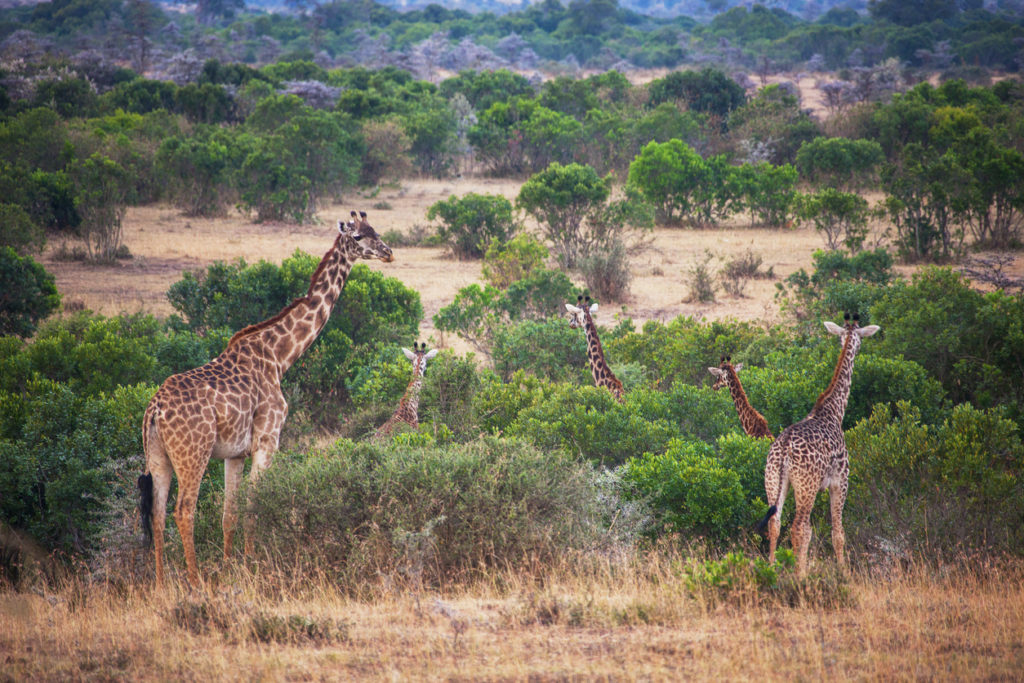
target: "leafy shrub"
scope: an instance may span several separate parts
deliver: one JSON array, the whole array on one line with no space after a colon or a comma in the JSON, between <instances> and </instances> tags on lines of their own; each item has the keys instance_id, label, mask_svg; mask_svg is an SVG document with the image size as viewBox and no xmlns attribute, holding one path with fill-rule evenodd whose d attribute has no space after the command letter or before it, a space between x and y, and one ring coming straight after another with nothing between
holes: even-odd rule
<instances>
[{"instance_id":1,"label":"leafy shrub","mask_svg":"<svg viewBox=\"0 0 1024 683\"><path fill-rule=\"evenodd\" d=\"M1024 451L1017 426L996 410L979 410L967 404L958 405L942 422L931 425L922 422L922 412L910 402L898 402L895 411L886 406L876 406L874 411L846 434L851 458L851 485L847 517L855 545L877 547L882 538L892 547L932 554L939 552L950 555L978 550L1019 553L1024 549L1024 536L1021 525L1007 522L1024 518Z\"/></svg>"},{"instance_id":2,"label":"leafy shrub","mask_svg":"<svg viewBox=\"0 0 1024 683\"><path fill-rule=\"evenodd\" d=\"M615 301L622 301L628 292L632 274L625 246L622 242L613 242L606 251L594 252L582 259L579 264L579 268L590 291L596 298Z\"/></svg>"},{"instance_id":3,"label":"leafy shrub","mask_svg":"<svg viewBox=\"0 0 1024 683\"><path fill-rule=\"evenodd\" d=\"M743 297L748 279L769 279L774 278L773 266L766 271L759 271L763 260L761 256L748 249L745 253L726 262L720 271L718 276L724 290L733 297Z\"/></svg>"},{"instance_id":4,"label":"leafy shrub","mask_svg":"<svg viewBox=\"0 0 1024 683\"><path fill-rule=\"evenodd\" d=\"M473 402L480 385L473 356L458 357L447 351L442 353L431 362L422 387L420 406L420 419L432 421L438 425L444 425L462 439L477 436L476 426L473 422Z\"/></svg>"},{"instance_id":5,"label":"leafy shrub","mask_svg":"<svg viewBox=\"0 0 1024 683\"><path fill-rule=\"evenodd\" d=\"M797 204L796 214L800 219L812 222L816 230L824 236L827 249L836 250L842 245L852 253L859 252L867 236L867 222L869 215L868 201L854 193L841 192L831 188L824 188L816 193L804 196Z\"/></svg>"},{"instance_id":6,"label":"leafy shrub","mask_svg":"<svg viewBox=\"0 0 1024 683\"><path fill-rule=\"evenodd\" d=\"M552 384L547 380L517 368L508 379L504 380L494 373L484 372L481 381L481 387L476 396L474 407L477 425L484 434L501 434L514 422L522 410L537 403L544 395L552 390Z\"/></svg>"},{"instance_id":7,"label":"leafy shrub","mask_svg":"<svg viewBox=\"0 0 1024 683\"><path fill-rule=\"evenodd\" d=\"M563 318L548 318L540 321L525 320L515 324L502 325L495 331L491 355L494 370L504 379L510 378L515 372L522 371L553 381L571 381L577 383L590 382L590 366L586 358L586 340L580 330L572 330Z\"/></svg>"},{"instance_id":8,"label":"leafy shrub","mask_svg":"<svg viewBox=\"0 0 1024 683\"><path fill-rule=\"evenodd\" d=\"M38 323L58 308L60 300L53 276L29 256L20 257L11 246L2 246L0 250L0 289L3 293L0 297L0 334L27 337L33 333Z\"/></svg>"},{"instance_id":9,"label":"leafy shrub","mask_svg":"<svg viewBox=\"0 0 1024 683\"><path fill-rule=\"evenodd\" d=\"M800 321L809 323L808 330L816 334L818 320L830 318L840 312L860 313L862 325L869 322L871 308L885 291L884 287L894 279L893 258L883 247L872 251L862 251L851 256L841 251L816 251L813 256L814 270L810 276L802 268L788 276L784 284L777 283L778 292L775 297L780 301L780 308Z\"/></svg>"},{"instance_id":10,"label":"leafy shrub","mask_svg":"<svg viewBox=\"0 0 1024 683\"><path fill-rule=\"evenodd\" d=\"M818 137L811 141L803 143L797 152L795 166L803 179L824 188L832 188L836 190L848 190L871 185L877 181L877 168L885 160L881 146L875 140Z\"/></svg>"},{"instance_id":11,"label":"leafy shrub","mask_svg":"<svg viewBox=\"0 0 1024 683\"><path fill-rule=\"evenodd\" d=\"M514 219L511 202L499 195L484 195L469 193L460 198L453 196L432 205L427 211L427 218L431 220L440 219L438 234L458 259L482 258L493 242L506 242L522 228Z\"/></svg>"},{"instance_id":12,"label":"leafy shrub","mask_svg":"<svg viewBox=\"0 0 1024 683\"><path fill-rule=\"evenodd\" d=\"M256 529L273 566L289 577L297 561L321 569L352 591L377 580L378 571L397 581L438 586L471 579L493 567L517 565L528 556L537 568L558 564L567 554L588 549L605 536L601 521L606 511L593 469L559 453L543 452L520 442L488 438L447 449L398 446L382 448L340 440L326 450L276 459L270 476L266 476L247 494L247 505L256 515ZM294 496L296 489L306 492L300 499Z\"/></svg>"},{"instance_id":13,"label":"leafy shrub","mask_svg":"<svg viewBox=\"0 0 1024 683\"><path fill-rule=\"evenodd\" d=\"M19 393L0 392L0 509L0 514L8 524L27 533L46 548L65 554L89 555L102 549L107 506L112 500L133 498L135 478L141 470L141 423L143 411L157 387L147 384L119 387L111 392L90 396L78 396L66 385L46 379L34 379Z\"/></svg>"},{"instance_id":14,"label":"leafy shrub","mask_svg":"<svg viewBox=\"0 0 1024 683\"><path fill-rule=\"evenodd\" d=\"M35 223L22 207L15 204L0 203L0 248L11 247L21 256L42 251L46 241L45 233L41 227Z\"/></svg>"},{"instance_id":15,"label":"leafy shrub","mask_svg":"<svg viewBox=\"0 0 1024 683\"><path fill-rule=\"evenodd\" d=\"M688 271L689 289L689 302L698 303L710 303L715 301L715 292L716 286L714 276L709 265L714 256L709 252L705 252L704 258L697 261Z\"/></svg>"},{"instance_id":16,"label":"leafy shrub","mask_svg":"<svg viewBox=\"0 0 1024 683\"><path fill-rule=\"evenodd\" d=\"M656 519L655 533L665 532L682 534L689 537L699 536L718 542L735 536L740 528L749 528L750 521L756 517L756 512L745 496L737 473L727 468L715 458L713 447L705 442L676 439L670 442L666 451L660 454L646 453L642 456L629 459L624 467L623 480L633 487L630 495L647 501Z\"/></svg>"},{"instance_id":17,"label":"leafy shrub","mask_svg":"<svg viewBox=\"0 0 1024 683\"><path fill-rule=\"evenodd\" d=\"M541 268L549 255L549 251L531 235L525 233L517 235L507 242L492 240L485 253L482 269L482 276L489 284L499 289L505 288L516 282L525 278L534 271Z\"/></svg>"}]
</instances>

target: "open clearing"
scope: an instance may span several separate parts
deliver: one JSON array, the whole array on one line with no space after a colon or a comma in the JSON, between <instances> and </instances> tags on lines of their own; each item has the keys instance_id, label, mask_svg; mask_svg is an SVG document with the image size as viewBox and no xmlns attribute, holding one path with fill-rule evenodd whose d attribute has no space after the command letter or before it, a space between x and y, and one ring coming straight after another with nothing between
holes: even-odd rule
<instances>
[{"instance_id":1,"label":"open clearing","mask_svg":"<svg viewBox=\"0 0 1024 683\"><path fill-rule=\"evenodd\" d=\"M449 196L469 193L500 194L514 201L521 182L501 179L462 178L447 180L410 180L393 189L384 188L373 199L356 196L320 211L318 225L258 224L237 214L217 219L186 218L172 206L161 205L130 208L124 222L124 239L134 258L104 266L53 259L58 243L52 243L43 260L46 268L54 274L65 302L79 302L91 310L108 315L142 311L164 316L173 312L165 292L187 270L200 270L216 260L279 263L297 249L319 256L332 244L336 221L354 210L367 210L371 224L382 234L392 229L407 233L415 226L427 226L426 212L430 205ZM823 239L811 228L772 230L745 228L746 218L739 218L730 225L717 229L659 228L654 231L652 249L632 258L633 278L629 298L619 302L602 301L602 321L608 325L613 314L623 312L639 324L650 319L668 321L680 315L711 319L735 318L771 324L779 321L778 306L774 299L777 282L801 267L809 268L814 250L824 248ZM433 327L432 316L451 301L459 289L480 280L481 262L453 260L442 248L399 247L394 263L369 262L370 267L397 278L421 294L425 315L420 329L423 340L433 337L435 345L464 350L459 339L441 338ZM689 303L691 269L711 254L710 269L717 270L724 262L750 251L763 259L761 271L773 270L775 279L749 280L744 298L734 298L720 291L715 303ZM372 209L380 201L390 205L390 210Z\"/></svg>"}]
</instances>

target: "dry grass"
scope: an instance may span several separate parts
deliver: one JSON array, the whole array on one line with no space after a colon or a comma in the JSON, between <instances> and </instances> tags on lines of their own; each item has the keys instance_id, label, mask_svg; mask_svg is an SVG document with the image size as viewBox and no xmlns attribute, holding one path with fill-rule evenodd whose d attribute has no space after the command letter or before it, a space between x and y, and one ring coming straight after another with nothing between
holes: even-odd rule
<instances>
[{"instance_id":1,"label":"dry grass","mask_svg":"<svg viewBox=\"0 0 1024 683\"><path fill-rule=\"evenodd\" d=\"M0 680L360 680L564 680L568 678L631 680L880 679L1017 680L1024 665L1024 585L1019 565L997 569L972 567L943 571L911 567L881 580L860 574L850 580L852 607L833 609L750 604L709 607L688 594L677 561L647 558L638 567L608 567L596 572L560 572L542 579L513 573L495 577L494 582L437 595L381 588L370 598L355 600L314 579L302 595L282 594L242 570L208 597L183 592L179 585L160 595L147 587L71 589L45 595L0 593Z\"/></svg>"},{"instance_id":2,"label":"dry grass","mask_svg":"<svg viewBox=\"0 0 1024 683\"><path fill-rule=\"evenodd\" d=\"M209 220L188 219L168 205L130 208L125 221L125 241L135 258L109 266L56 260L52 256L60 244L52 244L44 258L45 267L54 274L65 302L76 302L102 314L143 311L163 316L174 312L164 294L185 270L201 269L216 260L232 261L241 257L251 264L263 259L277 264L299 249L319 256L332 243L335 221L353 209L366 209L378 232L397 230L408 233L415 225L427 226L426 209L437 200L470 192L500 194L514 200L521 183L509 179L461 178L449 180L409 180L397 188L384 188L374 197L355 197L321 211L316 225L256 224L239 215ZM713 269L750 250L762 257L764 269L772 268L779 279L811 263L811 256L824 242L812 229L782 230L749 229L742 218L734 223L715 230L661 229L655 230L652 250L631 260L634 273L630 295L624 302L602 302L606 325L612 315L623 311L639 323L652 319L667 321L684 314L709 319L761 320L768 325L778 320L774 280L751 281L744 298L721 297L711 304L688 303L687 271L709 251L714 255ZM432 316L451 301L458 289L480 280L480 261L453 261L442 248L399 248L392 264L370 263L370 267L394 276L421 294L425 312L421 327L423 340L433 335L435 345L460 347L458 339L442 338L433 327ZM386 200L392 210L372 210L373 203Z\"/></svg>"}]
</instances>

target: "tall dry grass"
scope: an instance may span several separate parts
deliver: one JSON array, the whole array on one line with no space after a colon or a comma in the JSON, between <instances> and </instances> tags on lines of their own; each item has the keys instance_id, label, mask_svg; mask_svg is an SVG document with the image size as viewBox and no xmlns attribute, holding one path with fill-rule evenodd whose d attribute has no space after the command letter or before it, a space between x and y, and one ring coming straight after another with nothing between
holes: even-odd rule
<instances>
[{"instance_id":1,"label":"tall dry grass","mask_svg":"<svg viewBox=\"0 0 1024 683\"><path fill-rule=\"evenodd\" d=\"M321 577L311 576L302 589L282 589L287 582L236 564L225 568L205 591L191 592L176 582L160 594L147 585L85 585L75 582L51 593L0 593L0 680L438 680L562 680L569 678L631 680L871 679L1012 680L1024 669L1024 566L1018 561L999 563L973 561L945 567L905 566L880 576L860 572L840 581L850 593L842 604L801 600L766 599L741 590L736 600L715 600L686 582L688 559L676 553L652 552L636 558L567 561L563 567L537 574L513 569L491 573L486 580L442 593L381 579L360 600L349 597ZM820 577L829 575L828 560L822 560Z\"/></svg>"}]
</instances>

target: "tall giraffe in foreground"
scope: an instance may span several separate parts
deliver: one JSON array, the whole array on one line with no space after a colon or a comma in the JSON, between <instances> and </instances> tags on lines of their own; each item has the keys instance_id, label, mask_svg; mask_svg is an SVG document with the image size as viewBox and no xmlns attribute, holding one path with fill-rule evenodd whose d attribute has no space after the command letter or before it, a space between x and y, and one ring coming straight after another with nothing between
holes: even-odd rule
<instances>
[{"instance_id":1,"label":"tall giraffe in foreground","mask_svg":"<svg viewBox=\"0 0 1024 683\"><path fill-rule=\"evenodd\" d=\"M223 523L224 559L230 556L237 512L234 504L246 457L252 456L251 480L255 481L276 451L288 408L280 387L281 377L310 346L327 322L356 259L379 259L390 263L394 256L367 221L365 212L352 212L352 221L338 223L338 236L313 273L308 291L271 318L238 331L230 340L224 352L205 365L167 378L148 405L143 418L143 445L148 471L139 477L143 525L154 541L157 587L163 586L163 554L166 507L172 475L178 477L178 493L174 516L183 544L189 582L198 587L200 579L194 550L193 521L201 479L211 458L223 459L225 476ZM245 553L252 552L252 535L246 534Z\"/></svg>"},{"instance_id":2,"label":"tall giraffe in foreground","mask_svg":"<svg viewBox=\"0 0 1024 683\"><path fill-rule=\"evenodd\" d=\"M427 363L437 355L438 350L434 349L427 352L426 342L420 345L414 344L414 350L402 349L405 356L412 362L413 370L413 376L398 406L393 414L375 433L374 438L382 440L390 436L399 425L406 424L414 429L418 428L418 410L419 396Z\"/></svg>"},{"instance_id":3,"label":"tall giraffe in foreground","mask_svg":"<svg viewBox=\"0 0 1024 683\"><path fill-rule=\"evenodd\" d=\"M597 312L599 306L596 302L591 304L589 295L585 298L580 294L577 301L577 306L565 304L567 311L571 314L569 325L573 329L583 326L587 342L587 354L596 386L606 387L618 401L622 401L624 392L622 383L615 376L606 362L602 346L598 337L596 326L591 315Z\"/></svg>"},{"instance_id":4,"label":"tall giraffe in foreground","mask_svg":"<svg viewBox=\"0 0 1024 683\"><path fill-rule=\"evenodd\" d=\"M847 313L844 327L825 321L826 330L840 338L841 350L831 382L817 400L809 415L801 421L786 428L772 445L767 460L765 472L766 495L770 507L759 528L769 527L769 561L773 562L780 529L780 517L788 486L792 484L796 508L791 534L801 576L806 575L808 550L811 538L810 514L818 491L828 489L830 498L833 546L840 566L845 563L844 551L845 537L842 525L842 514L848 487L849 464L842 425L850 390L854 360L863 339L876 333L880 328L876 325L859 328L856 315L852 321Z\"/></svg>"},{"instance_id":5,"label":"tall giraffe in foreground","mask_svg":"<svg viewBox=\"0 0 1024 683\"><path fill-rule=\"evenodd\" d=\"M720 367L708 367L709 372L717 379L711 388L716 391L724 387L728 387L738 413L744 432L749 436L756 438L774 438L766 420L749 402L738 377L738 372L742 370L743 364L739 363L734 366L728 357L722 357Z\"/></svg>"}]
</instances>

